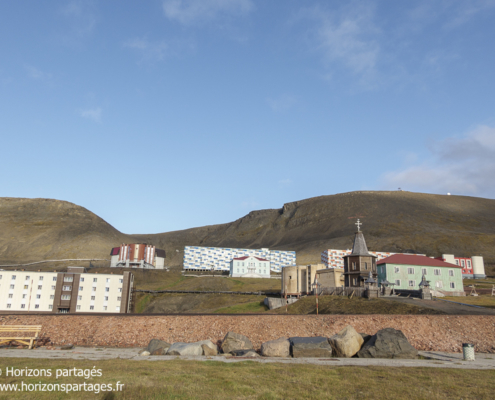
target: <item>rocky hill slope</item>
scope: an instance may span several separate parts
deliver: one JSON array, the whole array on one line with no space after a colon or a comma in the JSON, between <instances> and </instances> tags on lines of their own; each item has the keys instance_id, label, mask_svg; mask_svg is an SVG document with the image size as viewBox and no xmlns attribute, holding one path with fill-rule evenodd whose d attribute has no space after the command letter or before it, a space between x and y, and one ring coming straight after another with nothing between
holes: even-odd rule
<instances>
[{"instance_id":1,"label":"rocky hill slope","mask_svg":"<svg viewBox=\"0 0 495 400\"><path fill-rule=\"evenodd\" d=\"M0 264L15 263L56 258L108 258L110 248L124 242L148 242L167 251L167 265L180 265L185 245L254 248L264 247L297 251L298 263L315 262L319 260L321 251L328 248L345 249L352 246L356 217L360 216L369 250L394 251L411 251L435 256L445 253L468 256L482 254L489 263L495 262L495 200L463 196L446 196L396 191L392 192L353 192L313 198L285 204L282 208L254 211L234 222L159 234L141 235L125 235L94 214L82 207L63 201L39 199L0 198Z\"/></svg>"}]
</instances>

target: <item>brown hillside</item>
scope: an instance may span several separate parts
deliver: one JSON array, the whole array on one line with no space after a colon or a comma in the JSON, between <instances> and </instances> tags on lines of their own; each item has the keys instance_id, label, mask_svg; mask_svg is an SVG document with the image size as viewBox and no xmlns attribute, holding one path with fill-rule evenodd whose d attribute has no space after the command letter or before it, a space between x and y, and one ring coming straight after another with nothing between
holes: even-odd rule
<instances>
[{"instance_id":1,"label":"brown hillside","mask_svg":"<svg viewBox=\"0 0 495 400\"><path fill-rule=\"evenodd\" d=\"M231 223L149 235L124 235L88 210L67 202L43 199L20 199L6 198L0 199L0 263L21 262L52 258L107 258L110 248L124 242L148 242L166 250L169 265L180 265L185 245L221 246L251 248L268 247L274 249L296 250L299 263L319 261L321 251L327 248L345 249L352 246L355 218L348 217L362 216L363 228L370 250L397 251L411 251L435 256L445 252L468 256L482 254L487 262L495 262L495 200L462 196L447 196L395 191L391 192L354 192L313 198L286 204L280 209L254 211Z\"/></svg>"}]
</instances>

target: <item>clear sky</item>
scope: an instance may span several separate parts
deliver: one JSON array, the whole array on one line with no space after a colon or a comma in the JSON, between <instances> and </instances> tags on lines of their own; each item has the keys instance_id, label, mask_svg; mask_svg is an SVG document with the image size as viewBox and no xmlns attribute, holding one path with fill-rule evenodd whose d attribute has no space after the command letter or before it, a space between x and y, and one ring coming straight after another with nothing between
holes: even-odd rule
<instances>
[{"instance_id":1,"label":"clear sky","mask_svg":"<svg viewBox=\"0 0 495 400\"><path fill-rule=\"evenodd\" d=\"M0 195L7 197L39 197L66 200L88 208L125 233L155 233L233 221L256 209L279 208L285 203L316 196L359 190L404 190L495 198L495 0L340 1L284 0L16 1L0 0L0 125L1 139Z\"/></svg>"}]
</instances>

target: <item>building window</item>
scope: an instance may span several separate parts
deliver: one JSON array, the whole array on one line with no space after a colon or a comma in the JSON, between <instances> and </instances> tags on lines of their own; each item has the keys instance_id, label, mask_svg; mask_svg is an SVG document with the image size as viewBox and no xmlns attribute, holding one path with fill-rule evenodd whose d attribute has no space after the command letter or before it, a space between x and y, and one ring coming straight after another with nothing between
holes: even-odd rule
<instances>
[{"instance_id":1,"label":"building window","mask_svg":"<svg viewBox=\"0 0 495 400\"><path fill-rule=\"evenodd\" d=\"M93 282L97 282L97 278L93 278Z\"/></svg>"},{"instance_id":2,"label":"building window","mask_svg":"<svg viewBox=\"0 0 495 400\"><path fill-rule=\"evenodd\" d=\"M0 279L2 279L2 275L0 275Z\"/></svg>"},{"instance_id":3,"label":"building window","mask_svg":"<svg viewBox=\"0 0 495 400\"><path fill-rule=\"evenodd\" d=\"M439 269L434 269L434 275L439 276L441 275L441 270Z\"/></svg>"},{"instance_id":4,"label":"building window","mask_svg":"<svg viewBox=\"0 0 495 400\"><path fill-rule=\"evenodd\" d=\"M96 287L92 287L92 292L96 292Z\"/></svg>"},{"instance_id":5,"label":"building window","mask_svg":"<svg viewBox=\"0 0 495 400\"><path fill-rule=\"evenodd\" d=\"M24 285L24 289L28 289L28 285Z\"/></svg>"},{"instance_id":6,"label":"building window","mask_svg":"<svg viewBox=\"0 0 495 400\"><path fill-rule=\"evenodd\" d=\"M52 310L53 309L53 305L49 305L49 309Z\"/></svg>"},{"instance_id":7,"label":"building window","mask_svg":"<svg viewBox=\"0 0 495 400\"><path fill-rule=\"evenodd\" d=\"M83 291L83 287L81 285L79 288L79 291Z\"/></svg>"},{"instance_id":8,"label":"building window","mask_svg":"<svg viewBox=\"0 0 495 400\"><path fill-rule=\"evenodd\" d=\"M451 289L455 289L455 283L454 282L450 282L450 287Z\"/></svg>"},{"instance_id":9,"label":"building window","mask_svg":"<svg viewBox=\"0 0 495 400\"><path fill-rule=\"evenodd\" d=\"M91 296L91 300L94 301L95 300L95 296Z\"/></svg>"},{"instance_id":10,"label":"building window","mask_svg":"<svg viewBox=\"0 0 495 400\"><path fill-rule=\"evenodd\" d=\"M10 289L14 289L14 285L12 283L10 286Z\"/></svg>"},{"instance_id":11,"label":"building window","mask_svg":"<svg viewBox=\"0 0 495 400\"><path fill-rule=\"evenodd\" d=\"M408 274L414 274L415 273L414 268L408 267Z\"/></svg>"},{"instance_id":12,"label":"building window","mask_svg":"<svg viewBox=\"0 0 495 400\"><path fill-rule=\"evenodd\" d=\"M399 273L400 271L400 267L396 266L394 268L394 273Z\"/></svg>"},{"instance_id":13,"label":"building window","mask_svg":"<svg viewBox=\"0 0 495 400\"><path fill-rule=\"evenodd\" d=\"M422 275L427 275L427 269L426 268L422 268Z\"/></svg>"},{"instance_id":14,"label":"building window","mask_svg":"<svg viewBox=\"0 0 495 400\"><path fill-rule=\"evenodd\" d=\"M467 260L467 266L470 270L471 266L471 261L469 260Z\"/></svg>"},{"instance_id":15,"label":"building window","mask_svg":"<svg viewBox=\"0 0 495 400\"><path fill-rule=\"evenodd\" d=\"M50 299L53 300L54 299L54 295L50 295Z\"/></svg>"},{"instance_id":16,"label":"building window","mask_svg":"<svg viewBox=\"0 0 495 400\"><path fill-rule=\"evenodd\" d=\"M57 281L57 277L55 275L52 280L55 281Z\"/></svg>"},{"instance_id":17,"label":"building window","mask_svg":"<svg viewBox=\"0 0 495 400\"><path fill-rule=\"evenodd\" d=\"M352 264L352 269L355 270L356 270L356 264L354 261Z\"/></svg>"},{"instance_id":18,"label":"building window","mask_svg":"<svg viewBox=\"0 0 495 400\"><path fill-rule=\"evenodd\" d=\"M353 280L353 286L356 286L357 284L357 280L355 277Z\"/></svg>"},{"instance_id":19,"label":"building window","mask_svg":"<svg viewBox=\"0 0 495 400\"><path fill-rule=\"evenodd\" d=\"M63 286L63 291L71 291L72 287L70 286Z\"/></svg>"},{"instance_id":20,"label":"building window","mask_svg":"<svg viewBox=\"0 0 495 400\"><path fill-rule=\"evenodd\" d=\"M13 298L13 294L11 292L8 296L8 298Z\"/></svg>"},{"instance_id":21,"label":"building window","mask_svg":"<svg viewBox=\"0 0 495 400\"><path fill-rule=\"evenodd\" d=\"M80 282L84 282L84 277L80 277Z\"/></svg>"},{"instance_id":22,"label":"building window","mask_svg":"<svg viewBox=\"0 0 495 400\"><path fill-rule=\"evenodd\" d=\"M76 307L76 310L80 310L81 308L80 304L79 306L78 304Z\"/></svg>"},{"instance_id":23,"label":"building window","mask_svg":"<svg viewBox=\"0 0 495 400\"><path fill-rule=\"evenodd\" d=\"M117 306L116 309L117 312L120 312L120 306Z\"/></svg>"},{"instance_id":24,"label":"building window","mask_svg":"<svg viewBox=\"0 0 495 400\"><path fill-rule=\"evenodd\" d=\"M441 281L437 281L436 283L436 287L438 288L442 288L443 286L443 282Z\"/></svg>"},{"instance_id":25,"label":"building window","mask_svg":"<svg viewBox=\"0 0 495 400\"><path fill-rule=\"evenodd\" d=\"M107 306L103 306L103 310L106 311L107 311Z\"/></svg>"},{"instance_id":26,"label":"building window","mask_svg":"<svg viewBox=\"0 0 495 400\"><path fill-rule=\"evenodd\" d=\"M110 282L110 278L106 278L106 282L109 283Z\"/></svg>"},{"instance_id":27,"label":"building window","mask_svg":"<svg viewBox=\"0 0 495 400\"><path fill-rule=\"evenodd\" d=\"M452 277L454 276L454 270L449 270L449 276Z\"/></svg>"},{"instance_id":28,"label":"building window","mask_svg":"<svg viewBox=\"0 0 495 400\"><path fill-rule=\"evenodd\" d=\"M122 292L122 288L119 288L119 292Z\"/></svg>"},{"instance_id":29,"label":"building window","mask_svg":"<svg viewBox=\"0 0 495 400\"><path fill-rule=\"evenodd\" d=\"M111 288L107 287L105 289L106 292L109 292L109 289Z\"/></svg>"},{"instance_id":30,"label":"building window","mask_svg":"<svg viewBox=\"0 0 495 400\"><path fill-rule=\"evenodd\" d=\"M90 306L90 310L94 310L94 306Z\"/></svg>"},{"instance_id":31,"label":"building window","mask_svg":"<svg viewBox=\"0 0 495 400\"><path fill-rule=\"evenodd\" d=\"M39 279L41 281L45 278L42 276L40 276Z\"/></svg>"},{"instance_id":32,"label":"building window","mask_svg":"<svg viewBox=\"0 0 495 400\"><path fill-rule=\"evenodd\" d=\"M64 278L64 282L73 282L73 276L65 276Z\"/></svg>"},{"instance_id":33,"label":"building window","mask_svg":"<svg viewBox=\"0 0 495 400\"><path fill-rule=\"evenodd\" d=\"M121 301L121 297L117 297L117 301Z\"/></svg>"},{"instance_id":34,"label":"building window","mask_svg":"<svg viewBox=\"0 0 495 400\"><path fill-rule=\"evenodd\" d=\"M395 284L396 286L400 286L401 284L401 280L395 280Z\"/></svg>"},{"instance_id":35,"label":"building window","mask_svg":"<svg viewBox=\"0 0 495 400\"><path fill-rule=\"evenodd\" d=\"M23 294L22 297L23 299L27 297L27 294Z\"/></svg>"},{"instance_id":36,"label":"building window","mask_svg":"<svg viewBox=\"0 0 495 400\"><path fill-rule=\"evenodd\" d=\"M71 295L62 295L61 298L63 300L69 300L71 299Z\"/></svg>"},{"instance_id":37,"label":"building window","mask_svg":"<svg viewBox=\"0 0 495 400\"><path fill-rule=\"evenodd\" d=\"M78 300L82 300L82 296L79 295L78 298Z\"/></svg>"},{"instance_id":38,"label":"building window","mask_svg":"<svg viewBox=\"0 0 495 400\"><path fill-rule=\"evenodd\" d=\"M461 260L461 265L463 269L465 266L465 260Z\"/></svg>"},{"instance_id":39,"label":"building window","mask_svg":"<svg viewBox=\"0 0 495 400\"><path fill-rule=\"evenodd\" d=\"M53 284L51 287L51 290L55 290L56 288L55 284L54 286Z\"/></svg>"},{"instance_id":40,"label":"building window","mask_svg":"<svg viewBox=\"0 0 495 400\"><path fill-rule=\"evenodd\" d=\"M11 308L11 304L7 304L7 308Z\"/></svg>"},{"instance_id":41,"label":"building window","mask_svg":"<svg viewBox=\"0 0 495 400\"><path fill-rule=\"evenodd\" d=\"M104 301L108 301L108 296L105 296L104 299Z\"/></svg>"},{"instance_id":42,"label":"building window","mask_svg":"<svg viewBox=\"0 0 495 400\"><path fill-rule=\"evenodd\" d=\"M16 280L16 275L13 275L12 278L12 280Z\"/></svg>"},{"instance_id":43,"label":"building window","mask_svg":"<svg viewBox=\"0 0 495 400\"><path fill-rule=\"evenodd\" d=\"M41 297L40 293L39 295L38 293L36 296L37 299L40 299Z\"/></svg>"},{"instance_id":44,"label":"building window","mask_svg":"<svg viewBox=\"0 0 495 400\"><path fill-rule=\"evenodd\" d=\"M455 263L458 267L459 263L459 260L457 259L456 258Z\"/></svg>"},{"instance_id":45,"label":"building window","mask_svg":"<svg viewBox=\"0 0 495 400\"><path fill-rule=\"evenodd\" d=\"M237 268L237 272L238 274L240 269L238 268Z\"/></svg>"},{"instance_id":46,"label":"building window","mask_svg":"<svg viewBox=\"0 0 495 400\"><path fill-rule=\"evenodd\" d=\"M35 309L39 309L39 304L36 304L35 307Z\"/></svg>"},{"instance_id":47,"label":"building window","mask_svg":"<svg viewBox=\"0 0 495 400\"><path fill-rule=\"evenodd\" d=\"M25 308L25 304L21 304L21 308L24 309Z\"/></svg>"},{"instance_id":48,"label":"building window","mask_svg":"<svg viewBox=\"0 0 495 400\"><path fill-rule=\"evenodd\" d=\"M413 280L409 280L409 287L415 287L415 281Z\"/></svg>"},{"instance_id":49,"label":"building window","mask_svg":"<svg viewBox=\"0 0 495 400\"><path fill-rule=\"evenodd\" d=\"M123 279L119 279L119 283L123 283Z\"/></svg>"},{"instance_id":50,"label":"building window","mask_svg":"<svg viewBox=\"0 0 495 400\"><path fill-rule=\"evenodd\" d=\"M38 285L38 290L41 290L42 289L42 285Z\"/></svg>"},{"instance_id":51,"label":"building window","mask_svg":"<svg viewBox=\"0 0 495 400\"><path fill-rule=\"evenodd\" d=\"M30 276L26 276L25 280L27 281L30 280Z\"/></svg>"},{"instance_id":52,"label":"building window","mask_svg":"<svg viewBox=\"0 0 495 400\"><path fill-rule=\"evenodd\" d=\"M368 268L368 263L367 262L363 263L365 264L365 270L369 269Z\"/></svg>"}]
</instances>

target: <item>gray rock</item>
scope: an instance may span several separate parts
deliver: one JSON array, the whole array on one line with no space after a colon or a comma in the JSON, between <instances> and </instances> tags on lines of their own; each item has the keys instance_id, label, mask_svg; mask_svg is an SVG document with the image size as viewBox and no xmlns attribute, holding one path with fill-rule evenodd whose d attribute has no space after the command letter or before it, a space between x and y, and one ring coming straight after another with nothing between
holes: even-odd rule
<instances>
[{"instance_id":1,"label":"gray rock","mask_svg":"<svg viewBox=\"0 0 495 400\"><path fill-rule=\"evenodd\" d=\"M218 352L207 345L206 344L202 344L201 346L203 350L203 355L208 356L215 356L219 353Z\"/></svg>"},{"instance_id":2,"label":"gray rock","mask_svg":"<svg viewBox=\"0 0 495 400\"><path fill-rule=\"evenodd\" d=\"M74 349L74 345L72 344L65 344L67 345L62 345L60 348L60 350L69 350Z\"/></svg>"},{"instance_id":3,"label":"gray rock","mask_svg":"<svg viewBox=\"0 0 495 400\"><path fill-rule=\"evenodd\" d=\"M332 349L326 337L293 337L289 339L291 347L291 353L292 357L296 358L309 357L332 357Z\"/></svg>"},{"instance_id":4,"label":"gray rock","mask_svg":"<svg viewBox=\"0 0 495 400\"><path fill-rule=\"evenodd\" d=\"M250 340L246 336L232 332L228 332L224 338L222 342L221 347L223 353L230 353L234 350L242 350L253 349L253 346Z\"/></svg>"},{"instance_id":5,"label":"gray rock","mask_svg":"<svg viewBox=\"0 0 495 400\"><path fill-rule=\"evenodd\" d=\"M286 338L280 338L275 340L274 340L263 343L261 347L261 355L267 357L290 357L290 341Z\"/></svg>"},{"instance_id":6,"label":"gray rock","mask_svg":"<svg viewBox=\"0 0 495 400\"><path fill-rule=\"evenodd\" d=\"M149 343L145 350L149 352L152 355L164 355L171 346L172 345L164 341L157 339L152 339Z\"/></svg>"},{"instance_id":7,"label":"gray rock","mask_svg":"<svg viewBox=\"0 0 495 400\"><path fill-rule=\"evenodd\" d=\"M332 348L334 357L352 357L360 350L362 345L364 341L362 337L353 327L349 325L342 330L338 333L329 338L328 341Z\"/></svg>"},{"instance_id":8,"label":"gray rock","mask_svg":"<svg viewBox=\"0 0 495 400\"><path fill-rule=\"evenodd\" d=\"M361 358L383 358L414 359L418 357L418 352L408 341L404 334L400 330L396 330L392 328L387 328L379 331L369 340L357 354Z\"/></svg>"},{"instance_id":9,"label":"gray rock","mask_svg":"<svg viewBox=\"0 0 495 400\"><path fill-rule=\"evenodd\" d=\"M371 339L372 335L371 335L364 333L359 333L363 339L364 340L364 344L366 344L369 339Z\"/></svg>"},{"instance_id":10,"label":"gray rock","mask_svg":"<svg viewBox=\"0 0 495 400\"><path fill-rule=\"evenodd\" d=\"M188 343L178 342L171 345L166 354L168 355L193 356L199 356L203 355L203 349L201 344L195 343Z\"/></svg>"},{"instance_id":11,"label":"gray rock","mask_svg":"<svg viewBox=\"0 0 495 400\"><path fill-rule=\"evenodd\" d=\"M211 351L215 353L214 355L218 354L218 346L215 344L210 340L202 340L204 341L195 342L200 345L204 345L208 347ZM210 353L209 355L211 355Z\"/></svg>"},{"instance_id":12,"label":"gray rock","mask_svg":"<svg viewBox=\"0 0 495 400\"><path fill-rule=\"evenodd\" d=\"M259 357L259 354L255 351L252 349L249 349L245 350L233 350L229 353L235 357Z\"/></svg>"}]
</instances>

